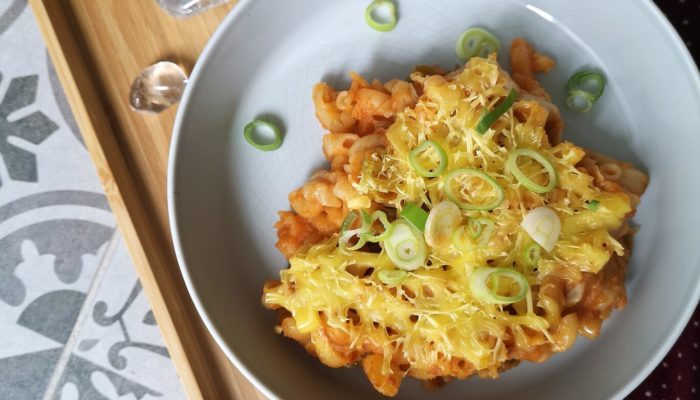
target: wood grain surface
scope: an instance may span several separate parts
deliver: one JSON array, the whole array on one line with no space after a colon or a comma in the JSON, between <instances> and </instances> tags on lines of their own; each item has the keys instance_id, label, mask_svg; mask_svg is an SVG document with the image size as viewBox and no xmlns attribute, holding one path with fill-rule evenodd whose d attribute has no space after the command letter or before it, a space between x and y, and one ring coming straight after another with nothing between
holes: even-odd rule
<instances>
[{"instance_id":1,"label":"wood grain surface","mask_svg":"<svg viewBox=\"0 0 700 400\"><path fill-rule=\"evenodd\" d=\"M29 0L31 4L69 102L132 258L188 397L194 399L265 399L232 365L214 342L201 321L188 295L177 264L171 242L167 215L166 184L168 151L176 106L158 115L144 115L132 111L128 104L128 93L133 78L145 67L157 61L168 60L178 63L190 72L198 56L214 30L234 5L224 6L189 19L176 19L163 12L153 0Z\"/></svg>"}]
</instances>

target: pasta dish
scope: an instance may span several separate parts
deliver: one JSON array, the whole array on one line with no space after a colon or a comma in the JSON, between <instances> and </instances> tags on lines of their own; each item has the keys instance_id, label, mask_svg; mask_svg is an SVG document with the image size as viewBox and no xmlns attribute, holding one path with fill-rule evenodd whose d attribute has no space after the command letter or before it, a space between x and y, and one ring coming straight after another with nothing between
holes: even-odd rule
<instances>
[{"instance_id":1,"label":"pasta dish","mask_svg":"<svg viewBox=\"0 0 700 400\"><path fill-rule=\"evenodd\" d=\"M351 73L351 86L339 91L323 83L316 84L312 94L317 118L325 130L322 149L331 166L315 173L305 185L288 195L292 210L279 212L277 246L290 265L264 287L262 305L279 313L276 332L296 341L328 367L361 366L375 389L387 396L395 396L405 376L417 378L430 388L475 375L491 379L522 361L540 362L571 347L579 334L590 339L599 335L602 321L627 303L624 282L634 229L629 223L649 179L629 163L617 161L560 139L565 128L558 109L534 75L553 69L555 60L537 53L524 39L515 39L510 47L511 73L500 67L495 53L470 59L462 68L449 72L433 66L417 66L408 80L370 81Z\"/></svg>"}]
</instances>

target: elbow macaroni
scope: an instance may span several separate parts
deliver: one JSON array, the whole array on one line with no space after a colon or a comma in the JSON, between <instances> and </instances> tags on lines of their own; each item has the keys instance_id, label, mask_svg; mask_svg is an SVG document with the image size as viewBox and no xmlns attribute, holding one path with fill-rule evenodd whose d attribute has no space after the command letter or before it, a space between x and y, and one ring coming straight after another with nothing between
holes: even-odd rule
<instances>
[{"instance_id":1,"label":"elbow macaroni","mask_svg":"<svg viewBox=\"0 0 700 400\"><path fill-rule=\"evenodd\" d=\"M324 364L335 368L359 363L373 386L384 395L395 396L405 375L422 380L427 387L436 388L454 378L463 379L475 374L491 378L523 361L543 362L554 353L570 349L579 334L591 338L599 334L602 321L627 302L624 281L632 231L627 224L648 182L647 176L627 163L618 162L559 139L564 124L546 92L533 77L535 72L552 69L553 60L535 53L528 43L519 38L512 45L513 79L492 59L473 58L464 68L449 73L430 67L419 67L408 81L393 80L384 84L367 81L353 73L350 90L337 92L321 82L312 90L317 118L329 132L323 137L323 151L330 164L330 170L317 172L303 187L289 194L292 212L280 212L277 247L290 260L290 268L280 272L280 280L265 285L262 304L279 312L278 332L295 340ZM431 204L442 200L442 178L426 179L417 176L406 161L408 152L426 138L437 141L450 153L450 168L470 167L489 172L505 189L505 201L491 212L476 211L468 217L490 217L496 222L496 231L485 247L472 244L470 252L432 249L425 266L410 273L403 283L390 287L378 281L377 271L394 266L381 248L348 253L338 249L338 230L349 209L385 210L390 216L406 202ZM481 302L470 293L468 278L473 268L484 265L513 267L527 277L531 289L525 299L505 307ZM543 196L526 190L502 170L508 150L521 147L537 149L554 164L558 177L558 187ZM563 232L552 252L543 254L535 266L527 266L519 256L532 241L519 225L528 210L546 205L559 214ZM502 97L511 88L519 89L519 100L482 136L470 131L492 100ZM592 199L600 204L596 211L586 208ZM526 172L531 165L520 166Z\"/></svg>"}]
</instances>

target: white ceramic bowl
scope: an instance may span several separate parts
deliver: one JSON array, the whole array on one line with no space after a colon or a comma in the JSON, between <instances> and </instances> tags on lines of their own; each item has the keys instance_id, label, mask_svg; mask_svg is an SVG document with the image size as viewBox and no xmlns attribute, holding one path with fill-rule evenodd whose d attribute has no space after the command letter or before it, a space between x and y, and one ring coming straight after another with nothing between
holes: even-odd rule
<instances>
[{"instance_id":1,"label":"white ceramic bowl","mask_svg":"<svg viewBox=\"0 0 700 400\"><path fill-rule=\"evenodd\" d=\"M627 282L629 306L606 321L601 337L593 342L580 338L574 348L541 364L526 363L494 380L473 379L452 383L436 393L426 394L413 379L406 380L400 392L400 399L478 398L483 399L605 399L622 397L642 381L669 349L688 320L700 294L700 252L697 229L700 224L700 155L700 83L697 70L678 36L651 1L469 0L400 0L400 25L389 34L369 30L362 17L367 1L348 0L241 0L215 34L194 69L177 117L170 156L168 194L173 239L185 281L206 324L234 364L269 397L291 399L379 399L359 368L332 370L305 354L297 343L274 334L275 316L260 305L262 282L276 277L286 263L274 247L276 211L288 209L287 194L305 181L314 170L324 165L320 142L323 133L314 116L311 101L311 86L321 79L340 86L348 83L347 74L353 70L371 78L405 77L413 65L430 63L453 67L458 61L453 52L454 39L467 27L477 25L489 28L507 45L514 36L525 36L541 51L555 57L559 66L541 79L558 104L562 104L565 81L576 70L587 66L602 70L609 80L605 95L590 114L563 113L567 124L565 138L640 165L650 173L651 182L635 220L642 227L636 239ZM241 137L244 124L264 115L276 117L286 130L283 148L266 154L250 147Z\"/></svg>"}]
</instances>

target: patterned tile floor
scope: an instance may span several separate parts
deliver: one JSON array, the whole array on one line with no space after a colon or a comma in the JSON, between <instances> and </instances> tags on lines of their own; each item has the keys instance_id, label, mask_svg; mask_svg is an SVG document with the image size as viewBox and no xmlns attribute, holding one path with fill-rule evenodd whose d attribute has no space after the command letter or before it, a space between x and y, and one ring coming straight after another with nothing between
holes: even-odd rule
<instances>
[{"instance_id":1,"label":"patterned tile floor","mask_svg":"<svg viewBox=\"0 0 700 400\"><path fill-rule=\"evenodd\" d=\"M4 162L0 162L0 399L177 399L185 397L174 369L121 238L115 229L115 222L74 122L26 0L0 0L0 154Z\"/></svg>"},{"instance_id":2,"label":"patterned tile floor","mask_svg":"<svg viewBox=\"0 0 700 400\"><path fill-rule=\"evenodd\" d=\"M0 0L0 173L0 399L182 399L184 395L128 255L68 107L26 0ZM691 324L661 365L629 398L687 399L700 397L695 387L698 381L698 311ZM696 0L657 0L684 38L697 60L700 55L696 48L700 39L700 2Z\"/></svg>"}]
</instances>

